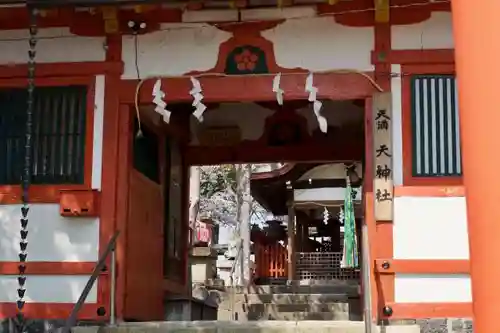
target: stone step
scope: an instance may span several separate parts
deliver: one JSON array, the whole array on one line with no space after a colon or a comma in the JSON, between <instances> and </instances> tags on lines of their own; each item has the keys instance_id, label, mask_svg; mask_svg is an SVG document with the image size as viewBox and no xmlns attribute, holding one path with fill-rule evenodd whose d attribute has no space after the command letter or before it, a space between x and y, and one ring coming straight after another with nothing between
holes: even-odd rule
<instances>
[{"instance_id":1,"label":"stone step","mask_svg":"<svg viewBox=\"0 0 500 333\"><path fill-rule=\"evenodd\" d=\"M349 311L349 303L316 303L286 304L263 304L259 303L255 304L244 304L236 304L241 306L243 310L249 312L253 311L258 312L336 312L345 312Z\"/></svg>"},{"instance_id":2,"label":"stone step","mask_svg":"<svg viewBox=\"0 0 500 333\"><path fill-rule=\"evenodd\" d=\"M231 311L218 311L218 320L229 320L233 319L240 322L255 321L269 321L267 320L276 321L297 321L310 320L333 321L345 321L349 320L349 313L345 312L313 312L309 311L305 312L256 312L252 311L247 313L235 312L234 317L231 317Z\"/></svg>"},{"instance_id":3,"label":"stone step","mask_svg":"<svg viewBox=\"0 0 500 333\"><path fill-rule=\"evenodd\" d=\"M363 322L347 321L322 321L307 320L303 321L251 321L247 322L225 321L203 321L181 322L158 322L136 323L126 323L113 327L76 327L72 329L73 333L179 333L287 333L365 333L365 327ZM374 326L373 333L419 333L420 329L418 325L400 325L396 326L387 326L382 328Z\"/></svg>"},{"instance_id":4,"label":"stone step","mask_svg":"<svg viewBox=\"0 0 500 333\"><path fill-rule=\"evenodd\" d=\"M241 308L235 307L234 312L234 317L230 315L233 311L220 309L217 311L218 320L229 320L248 321L277 320L295 321L302 320L335 320L339 321L344 320L354 320L358 321L362 319L362 312L358 311L352 311L343 308L337 309L330 305L323 305L317 308L313 307L299 311L296 309L292 309L293 311L287 311L284 309L276 309L274 305L266 305L260 304L254 308L250 305L244 310Z\"/></svg>"},{"instance_id":5,"label":"stone step","mask_svg":"<svg viewBox=\"0 0 500 333\"><path fill-rule=\"evenodd\" d=\"M232 295L226 293L220 303L219 306L223 303L231 303L232 300L235 303L249 303L256 304L260 303L265 304L296 304L325 303L329 303L348 302L352 299L359 299L358 295L349 296L344 293L334 294L329 293L327 294L238 294Z\"/></svg>"},{"instance_id":6,"label":"stone step","mask_svg":"<svg viewBox=\"0 0 500 333\"><path fill-rule=\"evenodd\" d=\"M361 320L363 311L360 299L354 299L344 302L324 302L319 298L313 301L309 301L303 298L300 302L282 302L270 303L236 302L231 306L231 302L222 302L219 306L217 313L219 320L230 320L232 319L240 321L267 320Z\"/></svg>"},{"instance_id":7,"label":"stone step","mask_svg":"<svg viewBox=\"0 0 500 333\"><path fill-rule=\"evenodd\" d=\"M254 285L247 287L226 287L226 293L245 294L277 294L281 293L286 294L339 294L344 293L350 295L359 295L360 287L359 289L359 284L345 281L338 281L338 282L322 285L295 285L291 286L277 285Z\"/></svg>"}]
</instances>

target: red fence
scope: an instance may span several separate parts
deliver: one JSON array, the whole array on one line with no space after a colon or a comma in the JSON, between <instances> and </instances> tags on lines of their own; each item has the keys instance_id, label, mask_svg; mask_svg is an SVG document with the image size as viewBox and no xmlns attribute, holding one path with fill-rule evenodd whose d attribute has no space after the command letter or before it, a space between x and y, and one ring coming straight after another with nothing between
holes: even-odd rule
<instances>
[{"instance_id":1,"label":"red fence","mask_svg":"<svg viewBox=\"0 0 500 333\"><path fill-rule=\"evenodd\" d=\"M255 250L255 273L256 277L265 278L272 278L287 277L288 266L287 261L287 249L283 246L279 244L268 245L254 244Z\"/></svg>"}]
</instances>

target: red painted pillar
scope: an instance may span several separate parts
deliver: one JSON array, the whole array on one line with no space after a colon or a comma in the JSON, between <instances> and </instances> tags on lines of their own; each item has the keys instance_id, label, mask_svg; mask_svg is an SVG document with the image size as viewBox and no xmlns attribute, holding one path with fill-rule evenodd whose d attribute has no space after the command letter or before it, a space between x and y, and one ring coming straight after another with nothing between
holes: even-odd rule
<instances>
[{"instance_id":1,"label":"red painted pillar","mask_svg":"<svg viewBox=\"0 0 500 333\"><path fill-rule=\"evenodd\" d=\"M498 15L500 11L500 0L471 1L467 0L452 0L452 10L455 45L455 55L459 92L460 119L464 181L466 193L474 319L474 333L500 333L500 259L500 85L500 20Z\"/></svg>"}]
</instances>

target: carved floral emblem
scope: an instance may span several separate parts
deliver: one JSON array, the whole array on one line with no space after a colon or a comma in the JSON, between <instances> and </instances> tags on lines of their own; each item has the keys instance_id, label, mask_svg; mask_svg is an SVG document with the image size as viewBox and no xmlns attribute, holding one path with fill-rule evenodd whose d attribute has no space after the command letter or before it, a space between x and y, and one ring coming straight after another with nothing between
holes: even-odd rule
<instances>
[{"instance_id":1,"label":"carved floral emblem","mask_svg":"<svg viewBox=\"0 0 500 333\"><path fill-rule=\"evenodd\" d=\"M257 65L258 55L254 53L247 49L243 49L241 53L234 55L234 59L237 65L238 70L243 71L247 70L248 71L253 71Z\"/></svg>"}]
</instances>

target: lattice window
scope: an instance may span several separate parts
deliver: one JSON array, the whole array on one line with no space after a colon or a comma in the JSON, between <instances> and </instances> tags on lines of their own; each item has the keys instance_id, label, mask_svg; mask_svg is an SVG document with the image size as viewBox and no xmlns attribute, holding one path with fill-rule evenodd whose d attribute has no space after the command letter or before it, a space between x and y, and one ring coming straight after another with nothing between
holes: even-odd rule
<instances>
[{"instance_id":1,"label":"lattice window","mask_svg":"<svg viewBox=\"0 0 500 333\"><path fill-rule=\"evenodd\" d=\"M456 78L452 75L414 75L411 80L411 110L413 159L412 174L416 177L435 177L458 176L462 174L459 128L459 119Z\"/></svg>"},{"instance_id":2,"label":"lattice window","mask_svg":"<svg viewBox=\"0 0 500 333\"><path fill-rule=\"evenodd\" d=\"M353 269L341 268L342 252L300 252L296 254L296 271L299 280L359 280L360 276L360 272L359 269Z\"/></svg>"},{"instance_id":3,"label":"lattice window","mask_svg":"<svg viewBox=\"0 0 500 333\"><path fill-rule=\"evenodd\" d=\"M33 124L32 129L32 176L31 183L36 184L84 184L85 140L87 111L86 113L87 86L67 86L65 87L39 87L34 90ZM15 185L20 183L24 165L27 98L27 89L1 89L0 97L0 185Z\"/></svg>"}]
</instances>

